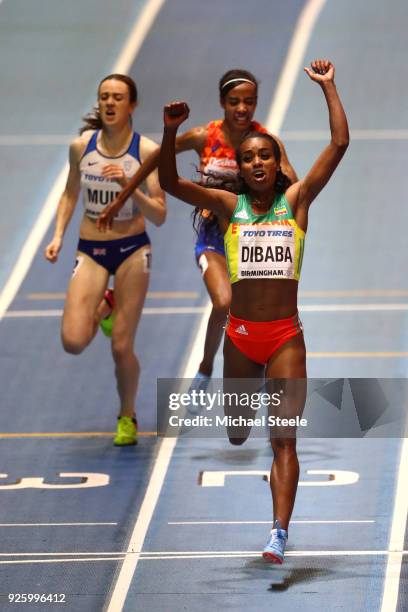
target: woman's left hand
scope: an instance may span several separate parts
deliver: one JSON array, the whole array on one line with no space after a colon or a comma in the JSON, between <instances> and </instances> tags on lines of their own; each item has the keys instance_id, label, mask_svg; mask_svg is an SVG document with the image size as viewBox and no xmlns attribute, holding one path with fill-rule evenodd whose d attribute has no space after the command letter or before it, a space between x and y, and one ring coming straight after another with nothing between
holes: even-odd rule
<instances>
[{"instance_id":1,"label":"woman's left hand","mask_svg":"<svg viewBox=\"0 0 408 612\"><path fill-rule=\"evenodd\" d=\"M102 176L109 179L113 180L119 184L122 188L126 186L127 182L127 178L126 177L123 169L121 166L114 164L107 164L102 167Z\"/></svg>"},{"instance_id":2,"label":"woman's left hand","mask_svg":"<svg viewBox=\"0 0 408 612\"><path fill-rule=\"evenodd\" d=\"M328 60L322 59L318 59L311 62L311 69L305 66L304 70L312 80L321 84L329 81L333 81L335 72L334 65Z\"/></svg>"}]
</instances>

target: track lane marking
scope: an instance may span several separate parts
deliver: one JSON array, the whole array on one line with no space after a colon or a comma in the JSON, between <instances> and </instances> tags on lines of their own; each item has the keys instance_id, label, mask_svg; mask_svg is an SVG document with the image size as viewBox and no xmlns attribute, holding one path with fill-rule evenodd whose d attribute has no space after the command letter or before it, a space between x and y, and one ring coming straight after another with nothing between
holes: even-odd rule
<instances>
[{"instance_id":1,"label":"track lane marking","mask_svg":"<svg viewBox=\"0 0 408 612\"><path fill-rule=\"evenodd\" d=\"M238 525L271 524L271 519L263 521L258 520L248 521L176 521L166 523L169 525L180 525L184 526L195 525ZM375 523L375 520L336 520L291 520L289 524L360 524L371 524Z\"/></svg>"},{"instance_id":2,"label":"track lane marking","mask_svg":"<svg viewBox=\"0 0 408 612\"><path fill-rule=\"evenodd\" d=\"M0 136L0 146L39 146L66 145L70 143L77 134L50 134L46 135L42 134L26 134L4 135ZM380 129L376 130L356 129L350 129L350 137L353 141L357 140L361 141L408 140L408 130L402 129ZM331 139L329 130L285 130L281 132L281 136L284 141L318 141ZM162 133L146 133L146 136L153 140L157 141L161 141Z\"/></svg>"},{"instance_id":3,"label":"track lane marking","mask_svg":"<svg viewBox=\"0 0 408 612\"><path fill-rule=\"evenodd\" d=\"M0 439L15 439L19 438L23 439L36 438L79 438L102 437L112 437L116 434L115 430L111 432L32 432L20 433L16 432L12 433L0 433ZM142 432L138 431L138 437L150 437L157 436L157 431L152 431Z\"/></svg>"},{"instance_id":4,"label":"track lane marking","mask_svg":"<svg viewBox=\"0 0 408 612\"><path fill-rule=\"evenodd\" d=\"M53 563L79 563L88 562L125 561L131 556L138 556L140 561L163 561L194 560L235 559L256 558L261 563L266 565L262 558L262 551L198 551L193 553L189 552L185 552L169 553L165 552L127 553L95 553L96 556L74 556L77 555L89 555L89 553L72 553L73 558L62 558L62 557L38 559L0 559L0 565L38 564ZM285 557L314 558L365 557L386 556L392 554L389 550L358 550L320 551L322 550L310 551L304 550L302 551L286 551ZM404 550L399 553L403 556L408 555L408 550Z\"/></svg>"},{"instance_id":5,"label":"track lane marking","mask_svg":"<svg viewBox=\"0 0 408 612\"><path fill-rule=\"evenodd\" d=\"M116 522L54 522L52 523L0 523L0 528L17 527L44 527L57 526L55 527L66 526L116 526L119 524Z\"/></svg>"},{"instance_id":6,"label":"track lane marking","mask_svg":"<svg viewBox=\"0 0 408 612\"><path fill-rule=\"evenodd\" d=\"M391 530L389 544L390 553L388 557L384 585L381 608L381 612L392 612L397 609L400 583L401 568L404 554L403 548L404 544L408 513L408 491L406 483L406 479L408 471L408 439L404 438L402 445L398 473L398 477L394 501L394 507L391 525Z\"/></svg>"},{"instance_id":7,"label":"track lane marking","mask_svg":"<svg viewBox=\"0 0 408 612\"><path fill-rule=\"evenodd\" d=\"M267 130L273 134L279 135L293 92L305 54L310 37L316 22L325 4L325 0L308 0L301 13L297 22L284 65L277 84L276 92L265 123Z\"/></svg>"},{"instance_id":8,"label":"track lane marking","mask_svg":"<svg viewBox=\"0 0 408 612\"><path fill-rule=\"evenodd\" d=\"M299 304L298 309L300 313L347 312L408 311L408 303L373 303L371 304ZM196 314L205 313L208 307L206 306L147 307L143 308L142 315L148 315L179 314ZM62 317L63 309L42 309L40 310L9 310L2 316L5 318L33 318Z\"/></svg>"},{"instance_id":9,"label":"track lane marking","mask_svg":"<svg viewBox=\"0 0 408 612\"><path fill-rule=\"evenodd\" d=\"M401 140L408 140L408 130L404 129L399 130L387 129L376 130L356 129L350 129L350 136L351 140L368 141ZM330 130L298 130L294 131L288 130L289 131L284 130L281 135L284 141L329 141L331 137Z\"/></svg>"},{"instance_id":10,"label":"track lane marking","mask_svg":"<svg viewBox=\"0 0 408 612\"><path fill-rule=\"evenodd\" d=\"M196 291L148 291L146 297L150 299L167 299L171 298L180 299L197 299L201 295ZM65 300L66 296L66 292L33 292L27 294L25 297L29 300L38 300L42 301L51 300Z\"/></svg>"}]
</instances>

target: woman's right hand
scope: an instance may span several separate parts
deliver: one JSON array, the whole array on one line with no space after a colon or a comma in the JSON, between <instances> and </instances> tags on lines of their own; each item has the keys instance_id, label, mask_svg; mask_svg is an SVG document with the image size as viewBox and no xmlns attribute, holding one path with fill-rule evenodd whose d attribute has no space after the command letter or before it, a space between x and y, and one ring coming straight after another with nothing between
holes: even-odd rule
<instances>
[{"instance_id":1,"label":"woman's right hand","mask_svg":"<svg viewBox=\"0 0 408 612\"><path fill-rule=\"evenodd\" d=\"M164 123L165 127L170 128L177 129L181 123L182 123L188 118L189 114L189 108L186 102L181 101L177 101L165 105L164 110Z\"/></svg>"},{"instance_id":2,"label":"woman's right hand","mask_svg":"<svg viewBox=\"0 0 408 612\"><path fill-rule=\"evenodd\" d=\"M57 261L59 252L60 252L62 245L62 238L58 238L54 237L51 242L47 245L44 251L45 258L52 263L54 263Z\"/></svg>"}]
</instances>

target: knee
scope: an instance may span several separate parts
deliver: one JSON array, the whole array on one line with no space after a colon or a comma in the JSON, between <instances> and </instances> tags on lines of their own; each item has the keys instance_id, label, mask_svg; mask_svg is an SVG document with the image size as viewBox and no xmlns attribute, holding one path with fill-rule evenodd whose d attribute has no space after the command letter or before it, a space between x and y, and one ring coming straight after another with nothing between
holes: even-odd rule
<instances>
[{"instance_id":1,"label":"knee","mask_svg":"<svg viewBox=\"0 0 408 612\"><path fill-rule=\"evenodd\" d=\"M271 441L271 445L275 456L284 454L289 455L296 455L296 438L273 438Z\"/></svg>"},{"instance_id":2,"label":"knee","mask_svg":"<svg viewBox=\"0 0 408 612\"><path fill-rule=\"evenodd\" d=\"M66 335L62 334L61 338L63 347L65 352L70 353L68 354L78 355L83 352L88 343L84 342L79 339L67 337Z\"/></svg>"},{"instance_id":3,"label":"knee","mask_svg":"<svg viewBox=\"0 0 408 612\"><path fill-rule=\"evenodd\" d=\"M115 363L120 364L130 359L128 358L135 358L133 347L133 343L129 342L126 338L118 338L112 337L112 355Z\"/></svg>"}]
</instances>

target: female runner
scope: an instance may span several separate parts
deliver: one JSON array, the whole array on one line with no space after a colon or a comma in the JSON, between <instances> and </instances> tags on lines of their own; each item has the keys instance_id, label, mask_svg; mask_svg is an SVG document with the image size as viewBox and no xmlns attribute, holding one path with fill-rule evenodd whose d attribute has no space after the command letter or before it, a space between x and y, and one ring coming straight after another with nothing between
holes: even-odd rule
<instances>
[{"instance_id":1,"label":"female runner","mask_svg":"<svg viewBox=\"0 0 408 612\"><path fill-rule=\"evenodd\" d=\"M80 354L92 340L102 319L114 309L112 336L112 352L120 404L115 445L129 445L137 443L137 424L135 412L135 401L140 369L133 345L148 286L151 255L150 240L145 231L145 217L156 225L164 223L166 212L164 194L159 185L157 173L151 174L146 180L148 195L139 190L132 190L121 211L116 215L108 232L102 236L96 228L95 222L108 203L112 201L157 145L132 129L131 116L137 104L137 91L135 83L129 76L112 74L102 80L98 89L98 103L94 114L88 115L78 137L70 144L70 168L65 190L59 202L53 239L45 249L45 257L54 264L62 247L64 234L72 216L81 190L84 208L74 271L68 287L62 322L62 343L65 350L73 354ZM113 306L111 292L106 292L110 275L114 276L115 302Z\"/></svg>"},{"instance_id":2,"label":"female runner","mask_svg":"<svg viewBox=\"0 0 408 612\"><path fill-rule=\"evenodd\" d=\"M206 186L217 186L221 184L225 190L236 191L238 168L234 154L244 134L254 130L267 131L258 123L252 120L257 104L258 82L252 73L241 69L234 69L224 74L219 83L220 104L224 110L224 119L211 121L208 125L192 128L176 139L176 153L193 150L199 155L200 164L201 183ZM214 358L221 341L231 298L231 289L226 266L223 237L217 218L213 211L202 210L198 218L197 239L195 249L195 256L212 302L212 308L208 323L204 348L204 354L191 389L205 389L212 374ZM158 149L147 161L116 200L103 213L96 224L103 230L109 226L111 219L121 207L124 200L157 165L159 158ZM282 168L292 181L297 180L296 174L289 164L283 144L279 141Z\"/></svg>"},{"instance_id":3,"label":"female runner","mask_svg":"<svg viewBox=\"0 0 408 612\"><path fill-rule=\"evenodd\" d=\"M159 175L161 186L172 195L202 209L208 209L217 215L224 237L229 276L232 286L232 299L224 346L224 378L229 379L260 379L306 379L306 351L297 308L297 293L310 205L328 181L345 153L349 140L347 120L334 83L334 67L328 60L316 60L305 70L311 79L321 86L328 106L331 135L331 140L303 179L291 185L281 169L280 149L275 139L267 134L252 132L244 136L237 151L237 159L244 188L239 196L227 191L202 187L178 176L176 164L176 134L178 126L188 117L189 111L186 103L178 102L167 105L164 110L164 133L160 156ZM263 555L266 560L277 563L283 562L289 523L294 504L298 481L299 471L295 437L273 437L271 441L274 454L270 480L273 504L273 527ZM230 436L231 443L241 443L245 440Z\"/></svg>"}]
</instances>

